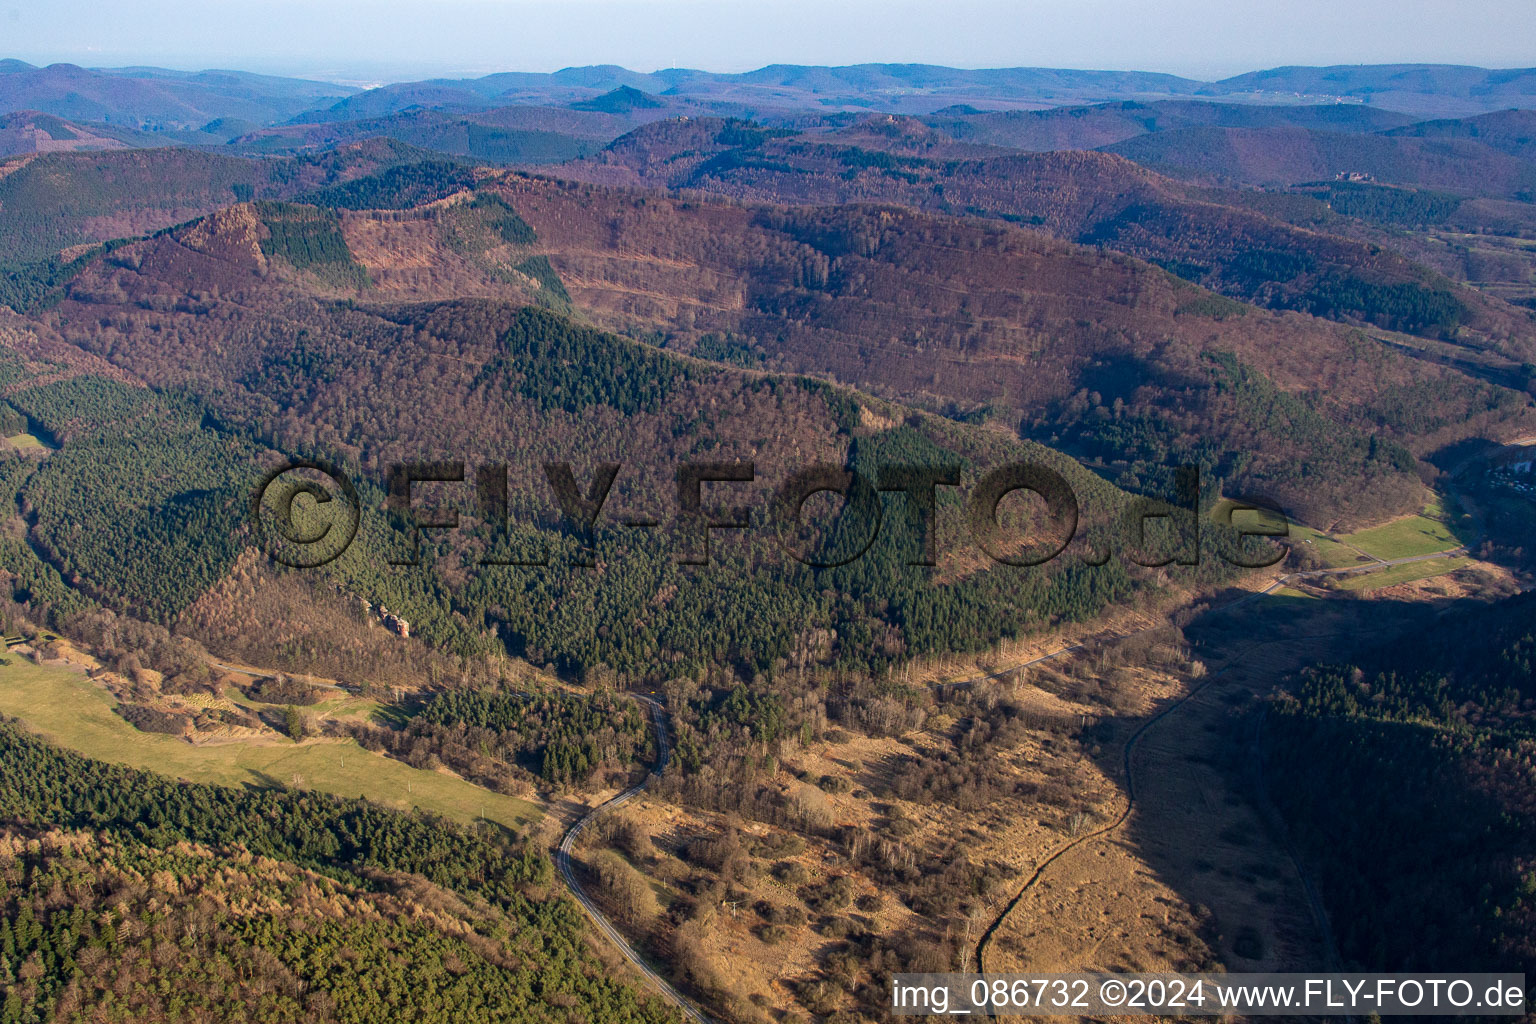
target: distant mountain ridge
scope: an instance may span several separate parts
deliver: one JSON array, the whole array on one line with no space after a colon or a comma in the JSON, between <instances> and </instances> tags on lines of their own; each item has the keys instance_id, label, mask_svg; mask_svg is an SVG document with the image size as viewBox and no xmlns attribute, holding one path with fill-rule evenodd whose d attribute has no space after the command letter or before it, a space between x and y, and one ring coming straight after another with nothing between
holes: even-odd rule
<instances>
[{"instance_id":1,"label":"distant mountain ridge","mask_svg":"<svg viewBox=\"0 0 1536 1024\"><path fill-rule=\"evenodd\" d=\"M1246 92L1321 95L1330 95L1414 113L1444 116L1459 116L1530 105L1536 92L1536 69L1492 69L1454 65L1404 64L1396 65L1345 65L1325 67L1284 67L1243 74L1218 83L1234 95Z\"/></svg>"},{"instance_id":2,"label":"distant mountain ridge","mask_svg":"<svg viewBox=\"0 0 1536 1024\"><path fill-rule=\"evenodd\" d=\"M192 130L218 118L239 118L263 124L289 118L315 106L329 105L358 90L347 86L232 71L184 72L155 68L86 69L69 63L37 67L18 60L0 61L0 113L29 109L73 120L95 121L135 129L164 130Z\"/></svg>"},{"instance_id":3,"label":"distant mountain ridge","mask_svg":"<svg viewBox=\"0 0 1536 1024\"><path fill-rule=\"evenodd\" d=\"M1197 126L1147 134L1102 148L1158 170L1226 183L1278 186L1335 178L1356 178L1526 200L1536 197L1536 164L1502 152L1470 135L1423 136L1350 134L1313 131L1298 127L1248 128Z\"/></svg>"},{"instance_id":4,"label":"distant mountain ridge","mask_svg":"<svg viewBox=\"0 0 1536 1024\"><path fill-rule=\"evenodd\" d=\"M968 107L980 112L1037 109L1137 100L1203 99L1252 104L1358 105L1425 117L1464 117L1514 107L1536 107L1536 69L1490 69L1444 65L1379 65L1273 68L1209 83L1158 72L1026 68L961 69L921 64L865 64L837 67L776 64L739 74L675 68L643 73L612 65L566 68L552 73L500 72L476 78L400 82L365 91L331 83L221 70L189 72L149 67L90 69L66 63L39 67L15 59L0 60L0 113L28 109L65 118L150 130L194 130L219 118L238 118L262 125L385 116L414 108L474 110L516 104L563 106L588 103L619 90L713 107L715 113L872 110L920 115Z\"/></svg>"},{"instance_id":5,"label":"distant mountain ridge","mask_svg":"<svg viewBox=\"0 0 1536 1024\"><path fill-rule=\"evenodd\" d=\"M577 103L621 88L708 103L733 103L750 109L869 110L928 115L948 108L971 106L980 111L1025 110L1129 100L1205 99L1254 104L1366 105L1422 117L1471 115L1514 106L1536 106L1536 69L1499 70L1432 65L1399 65L1332 68L1277 68L1209 83L1156 72L1024 68L960 69L918 64L866 64L841 67L774 65L736 75L675 68L645 74L610 65L564 69L549 74L499 73L473 79L439 79L385 86L368 95L376 105L390 96L415 97L427 90L453 105L482 106L510 103Z\"/></svg>"},{"instance_id":6,"label":"distant mountain ridge","mask_svg":"<svg viewBox=\"0 0 1536 1024\"><path fill-rule=\"evenodd\" d=\"M1402 128L1415 122L1411 115L1358 104L1315 104L1269 105L1216 102L1203 98L1142 102L1131 100L1088 106L1066 106L1034 111L939 111L922 118L924 122L961 141L1032 151L1100 148L1146 134L1191 127L1254 128L1295 127L1312 130L1349 133L1367 133Z\"/></svg>"}]
</instances>

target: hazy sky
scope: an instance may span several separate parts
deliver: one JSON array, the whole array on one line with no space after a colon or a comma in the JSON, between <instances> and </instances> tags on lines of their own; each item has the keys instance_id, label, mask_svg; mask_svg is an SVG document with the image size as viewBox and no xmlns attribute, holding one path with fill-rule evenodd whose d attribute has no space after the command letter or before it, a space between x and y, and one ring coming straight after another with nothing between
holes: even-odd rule
<instances>
[{"instance_id":1,"label":"hazy sky","mask_svg":"<svg viewBox=\"0 0 1536 1024\"><path fill-rule=\"evenodd\" d=\"M227 67L320 77L382 80L509 70L552 70L571 65L613 63L643 71L671 65L737 72L772 63L841 64L878 61L938 63L965 67L1032 66L1159 70L1208 79L1281 64L1412 62L1470 63L1497 67L1536 66L1536 0L886 0L272 0L0 0L0 54L38 63L62 61L99 66L151 63L180 68Z\"/></svg>"}]
</instances>

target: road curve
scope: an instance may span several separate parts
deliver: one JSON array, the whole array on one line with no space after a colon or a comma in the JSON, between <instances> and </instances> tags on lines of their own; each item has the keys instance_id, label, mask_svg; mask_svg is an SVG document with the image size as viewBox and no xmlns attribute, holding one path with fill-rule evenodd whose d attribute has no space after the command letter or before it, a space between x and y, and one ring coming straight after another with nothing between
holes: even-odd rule
<instances>
[{"instance_id":1,"label":"road curve","mask_svg":"<svg viewBox=\"0 0 1536 1024\"><path fill-rule=\"evenodd\" d=\"M578 836L600 814L622 805L638 795L665 769L670 757L670 748L664 708L660 702L649 696L629 694L649 708L657 740L657 757L653 770L644 780L591 810L571 826L556 849L555 862L563 880L573 896L596 926L665 999L675 1005L692 1024L714 1024L713 1019L651 967L589 897L578 880L572 866L571 851Z\"/></svg>"},{"instance_id":2,"label":"road curve","mask_svg":"<svg viewBox=\"0 0 1536 1024\"><path fill-rule=\"evenodd\" d=\"M591 810L570 827L556 850L555 861L563 880L573 896L598 928L619 950L641 974L645 976L666 1000L678 1007L686 1019L696 1024L715 1024L714 1020L651 968L584 891L572 868L570 853L578 836L598 815L621 805L638 795L666 768L671 755L664 705L649 695L629 694L647 707L651 716L657 743L657 756L651 773L641 782ZM213 668L270 678L272 673L246 667L210 662ZM343 686L309 681L310 686L345 692Z\"/></svg>"}]
</instances>

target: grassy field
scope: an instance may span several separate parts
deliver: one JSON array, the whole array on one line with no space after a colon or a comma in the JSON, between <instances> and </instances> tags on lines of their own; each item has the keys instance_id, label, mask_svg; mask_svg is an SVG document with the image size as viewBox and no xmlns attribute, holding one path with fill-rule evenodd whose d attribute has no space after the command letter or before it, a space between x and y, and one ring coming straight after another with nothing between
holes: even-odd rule
<instances>
[{"instance_id":1,"label":"grassy field","mask_svg":"<svg viewBox=\"0 0 1536 1024\"><path fill-rule=\"evenodd\" d=\"M1317 595L1289 587L1283 586L1277 588L1271 592L1272 596L1279 598L1314 600L1318 600Z\"/></svg>"},{"instance_id":2,"label":"grassy field","mask_svg":"<svg viewBox=\"0 0 1536 1024\"><path fill-rule=\"evenodd\" d=\"M0 712L20 719L33 731L55 743L96 758L194 781L234 786L279 784L366 798L397 809L423 808L469 824L480 815L513 828L539 818L541 811L535 804L486 790L445 773L419 770L365 750L351 741L311 740L299 745L286 741L195 746L175 737L137 731L114 712L111 696L76 670L35 665L15 656L0 669Z\"/></svg>"},{"instance_id":3,"label":"grassy field","mask_svg":"<svg viewBox=\"0 0 1536 1024\"><path fill-rule=\"evenodd\" d=\"M1457 547L1461 542L1442 521L1445 514L1438 498L1427 504L1420 514L1375 527L1341 535L1327 535L1301 524L1290 524L1290 534L1294 543L1316 553L1324 567L1339 568L1370 564L1366 556L1384 561L1433 553Z\"/></svg>"},{"instance_id":4,"label":"grassy field","mask_svg":"<svg viewBox=\"0 0 1536 1024\"><path fill-rule=\"evenodd\" d=\"M1412 581L1429 578L1451 572L1471 564L1471 558L1447 558L1394 566L1382 570L1344 579L1339 582L1340 589L1355 591L1368 591Z\"/></svg>"},{"instance_id":5,"label":"grassy field","mask_svg":"<svg viewBox=\"0 0 1536 1024\"><path fill-rule=\"evenodd\" d=\"M321 691L326 695L314 704L301 709L310 713L321 714L328 718L382 721L383 704L376 700L339 691ZM235 686L227 686L222 695L233 704L254 712L271 709L272 705L253 700Z\"/></svg>"},{"instance_id":6,"label":"grassy field","mask_svg":"<svg viewBox=\"0 0 1536 1024\"><path fill-rule=\"evenodd\" d=\"M23 433L4 438L9 444L20 450L41 449L48 447L37 437L29 433Z\"/></svg>"},{"instance_id":7,"label":"grassy field","mask_svg":"<svg viewBox=\"0 0 1536 1024\"><path fill-rule=\"evenodd\" d=\"M1294 543L1303 545L1317 554L1325 568L1340 568L1349 566L1369 564L1369 560L1347 545L1317 531L1299 524L1290 524L1290 534Z\"/></svg>"},{"instance_id":8,"label":"grassy field","mask_svg":"<svg viewBox=\"0 0 1536 1024\"><path fill-rule=\"evenodd\" d=\"M1426 554L1453 548L1460 543L1443 523L1422 514L1344 536L1342 540L1382 560L1389 560Z\"/></svg>"}]
</instances>

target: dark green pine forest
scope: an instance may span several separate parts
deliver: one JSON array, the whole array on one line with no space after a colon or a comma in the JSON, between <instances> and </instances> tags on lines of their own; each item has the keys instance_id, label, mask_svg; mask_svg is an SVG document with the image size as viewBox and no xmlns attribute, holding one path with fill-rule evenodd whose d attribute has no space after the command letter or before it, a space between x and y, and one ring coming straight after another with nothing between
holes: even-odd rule
<instances>
[{"instance_id":1,"label":"dark green pine forest","mask_svg":"<svg viewBox=\"0 0 1536 1024\"><path fill-rule=\"evenodd\" d=\"M383 1020L536 1022L572 1019L661 1024L676 1015L609 977L592 958L579 908L551 890L553 870L545 854L493 831L467 829L441 819L388 811L365 801L272 790L240 790L175 781L58 751L6 722L0 725L0 763L7 784L0 794L0 1021L31 1024L103 1012L124 1019L365 1022Z\"/></svg>"}]
</instances>

